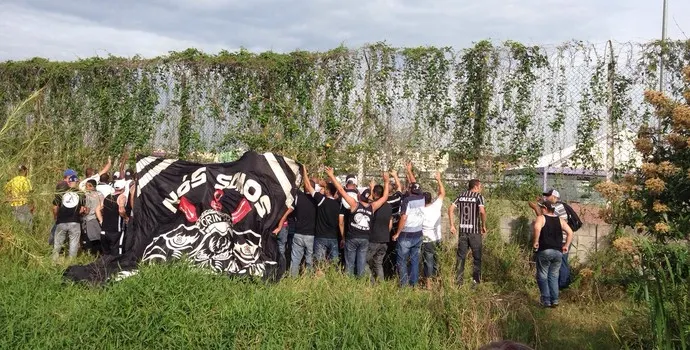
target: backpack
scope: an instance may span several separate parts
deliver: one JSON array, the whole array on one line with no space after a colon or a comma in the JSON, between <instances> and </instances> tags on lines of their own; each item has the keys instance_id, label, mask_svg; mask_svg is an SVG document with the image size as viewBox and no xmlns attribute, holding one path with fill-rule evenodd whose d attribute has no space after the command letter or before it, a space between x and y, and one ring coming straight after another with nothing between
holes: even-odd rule
<instances>
[{"instance_id":1,"label":"backpack","mask_svg":"<svg viewBox=\"0 0 690 350\"><path fill-rule=\"evenodd\" d=\"M583 224L579 217L573 208L567 204L563 202L561 202L567 214L567 222L573 232L575 232L579 230Z\"/></svg>"}]
</instances>

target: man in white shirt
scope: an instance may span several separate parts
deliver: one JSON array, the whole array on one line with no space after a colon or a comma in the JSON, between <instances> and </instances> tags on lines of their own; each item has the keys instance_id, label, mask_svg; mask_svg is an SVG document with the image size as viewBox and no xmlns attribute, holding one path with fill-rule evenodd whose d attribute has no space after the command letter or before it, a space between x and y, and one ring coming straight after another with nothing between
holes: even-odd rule
<instances>
[{"instance_id":1,"label":"man in white shirt","mask_svg":"<svg viewBox=\"0 0 690 350\"><path fill-rule=\"evenodd\" d=\"M437 251L441 243L442 236L441 225L441 219L443 202L445 195L445 189L442 182L440 173L438 171L435 176L439 188L437 198L432 203L432 195L428 192L424 192L425 206L421 209L424 215L424 219L422 227L423 238L422 249L422 253L424 268L424 276L426 280L426 288L431 290L431 280L437 276L439 263L437 255Z\"/></svg>"},{"instance_id":2,"label":"man in white shirt","mask_svg":"<svg viewBox=\"0 0 690 350\"><path fill-rule=\"evenodd\" d=\"M107 174L110 169L112 165L112 158L108 156L108 162L97 174L93 168L87 168L85 172L85 178L80 182L78 186L81 191L85 191L86 183L90 180L94 180L97 184L100 180L101 175Z\"/></svg>"}]
</instances>

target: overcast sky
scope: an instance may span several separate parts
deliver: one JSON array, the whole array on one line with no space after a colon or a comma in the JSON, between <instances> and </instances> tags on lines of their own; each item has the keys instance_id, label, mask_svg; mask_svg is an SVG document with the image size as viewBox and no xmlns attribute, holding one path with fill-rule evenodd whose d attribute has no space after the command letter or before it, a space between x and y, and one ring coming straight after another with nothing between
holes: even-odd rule
<instances>
[{"instance_id":1,"label":"overcast sky","mask_svg":"<svg viewBox=\"0 0 690 350\"><path fill-rule=\"evenodd\" d=\"M473 42L484 39L499 41L510 39L529 44L553 44L572 39L601 42L611 39L618 41L645 41L661 37L662 0L103 0L0 0L0 60L21 59L39 56L57 60L72 60L97 55L132 56L136 54L149 57L193 47L211 53L224 49L234 51L241 47L254 51L328 50L342 44L352 47L385 40L393 46L452 46L458 48L468 47ZM690 34L690 0L669 0L669 38L684 39Z\"/></svg>"}]
</instances>

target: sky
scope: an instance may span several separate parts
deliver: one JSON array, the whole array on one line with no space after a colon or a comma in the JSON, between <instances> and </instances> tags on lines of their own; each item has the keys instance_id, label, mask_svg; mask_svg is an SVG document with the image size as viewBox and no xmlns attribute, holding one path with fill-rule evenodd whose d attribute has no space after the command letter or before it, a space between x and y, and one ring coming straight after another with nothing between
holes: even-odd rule
<instances>
[{"instance_id":1,"label":"sky","mask_svg":"<svg viewBox=\"0 0 690 350\"><path fill-rule=\"evenodd\" d=\"M221 50L235 51L242 47L254 52L267 51L286 52L297 50L325 51L343 44L351 48L382 41L397 47L430 46L451 46L459 49L471 46L473 42L488 39L498 42L512 40L528 44L554 45L573 39L601 43L611 39L619 42L655 40L661 37L662 0L356 0L0 0L0 61L26 59L38 56L55 60L69 61L94 56L135 56L152 57L193 47L208 53L216 53ZM690 0L668 0L668 37L672 39L687 39L690 35Z\"/></svg>"}]
</instances>

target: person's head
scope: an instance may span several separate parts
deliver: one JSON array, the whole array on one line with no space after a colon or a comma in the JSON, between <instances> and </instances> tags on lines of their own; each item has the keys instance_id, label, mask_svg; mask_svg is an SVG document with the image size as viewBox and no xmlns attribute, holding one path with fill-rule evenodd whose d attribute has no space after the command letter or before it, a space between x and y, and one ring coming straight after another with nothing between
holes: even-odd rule
<instances>
[{"instance_id":1,"label":"person's head","mask_svg":"<svg viewBox=\"0 0 690 350\"><path fill-rule=\"evenodd\" d=\"M415 195L422 195L423 193L422 189L420 184L416 182L411 182L409 188L409 192Z\"/></svg>"},{"instance_id":2,"label":"person's head","mask_svg":"<svg viewBox=\"0 0 690 350\"><path fill-rule=\"evenodd\" d=\"M396 179L391 178L389 181L389 187L392 193L393 192L398 191L399 189L395 180Z\"/></svg>"},{"instance_id":3,"label":"person's head","mask_svg":"<svg viewBox=\"0 0 690 350\"><path fill-rule=\"evenodd\" d=\"M560 195L558 191L554 189L548 189L550 190L543 192L544 200L554 203L558 202L560 199Z\"/></svg>"},{"instance_id":4,"label":"person's head","mask_svg":"<svg viewBox=\"0 0 690 350\"><path fill-rule=\"evenodd\" d=\"M125 180L132 180L134 176L134 173L132 169L127 169L125 172L124 176Z\"/></svg>"},{"instance_id":5,"label":"person's head","mask_svg":"<svg viewBox=\"0 0 690 350\"><path fill-rule=\"evenodd\" d=\"M96 181L94 179L90 179L86 182L85 187L85 188L87 191L91 191L95 190L95 189L97 185Z\"/></svg>"},{"instance_id":6,"label":"person's head","mask_svg":"<svg viewBox=\"0 0 690 350\"><path fill-rule=\"evenodd\" d=\"M384 191L384 187L381 185L375 185L373 189L373 199L376 200L380 199L383 195Z\"/></svg>"},{"instance_id":7,"label":"person's head","mask_svg":"<svg viewBox=\"0 0 690 350\"><path fill-rule=\"evenodd\" d=\"M121 173L118 171L117 171L113 173L113 179L111 180L115 181L121 179Z\"/></svg>"},{"instance_id":8,"label":"person's head","mask_svg":"<svg viewBox=\"0 0 690 350\"><path fill-rule=\"evenodd\" d=\"M551 201L547 200L544 200L539 204L542 208L545 214L553 214L555 209L554 206L554 205Z\"/></svg>"},{"instance_id":9,"label":"person's head","mask_svg":"<svg viewBox=\"0 0 690 350\"><path fill-rule=\"evenodd\" d=\"M78 186L79 183L79 179L77 175L73 175L69 177L67 181L70 188L74 188Z\"/></svg>"},{"instance_id":10,"label":"person's head","mask_svg":"<svg viewBox=\"0 0 690 350\"><path fill-rule=\"evenodd\" d=\"M125 191L126 184L125 180L116 180L113 186L114 190L114 194L119 194Z\"/></svg>"},{"instance_id":11,"label":"person's head","mask_svg":"<svg viewBox=\"0 0 690 350\"><path fill-rule=\"evenodd\" d=\"M75 176L77 176L77 172L75 170L71 169L68 169L64 171L63 176L63 180L68 183L69 183L69 181L70 177Z\"/></svg>"},{"instance_id":12,"label":"person's head","mask_svg":"<svg viewBox=\"0 0 690 350\"><path fill-rule=\"evenodd\" d=\"M22 176L26 176L28 173L28 168L24 165L20 165L18 168L18 174Z\"/></svg>"},{"instance_id":13,"label":"person's head","mask_svg":"<svg viewBox=\"0 0 690 350\"><path fill-rule=\"evenodd\" d=\"M108 174L107 173L100 175L99 182L101 183L105 183L105 184L109 183L110 178Z\"/></svg>"},{"instance_id":14,"label":"person's head","mask_svg":"<svg viewBox=\"0 0 690 350\"><path fill-rule=\"evenodd\" d=\"M430 205L432 202L432 194L429 192L424 192L423 194L425 201L425 205Z\"/></svg>"},{"instance_id":15,"label":"person's head","mask_svg":"<svg viewBox=\"0 0 690 350\"><path fill-rule=\"evenodd\" d=\"M88 177L93 177L91 176L95 175L95 170L92 168L90 167L85 169L85 176Z\"/></svg>"},{"instance_id":16,"label":"person's head","mask_svg":"<svg viewBox=\"0 0 690 350\"><path fill-rule=\"evenodd\" d=\"M482 188L482 185L479 179L473 179L469 181L468 186L468 190L470 191L477 192L481 192Z\"/></svg>"},{"instance_id":17,"label":"person's head","mask_svg":"<svg viewBox=\"0 0 690 350\"><path fill-rule=\"evenodd\" d=\"M348 174L346 178L346 188L349 189L357 189L357 183L358 185L357 178L354 174Z\"/></svg>"},{"instance_id":18,"label":"person's head","mask_svg":"<svg viewBox=\"0 0 690 350\"><path fill-rule=\"evenodd\" d=\"M364 204L370 203L371 201L371 192L369 189L365 189L359 196L359 201Z\"/></svg>"},{"instance_id":19,"label":"person's head","mask_svg":"<svg viewBox=\"0 0 690 350\"><path fill-rule=\"evenodd\" d=\"M328 182L325 187L326 195L333 197L337 195L337 188L334 183Z\"/></svg>"}]
</instances>

